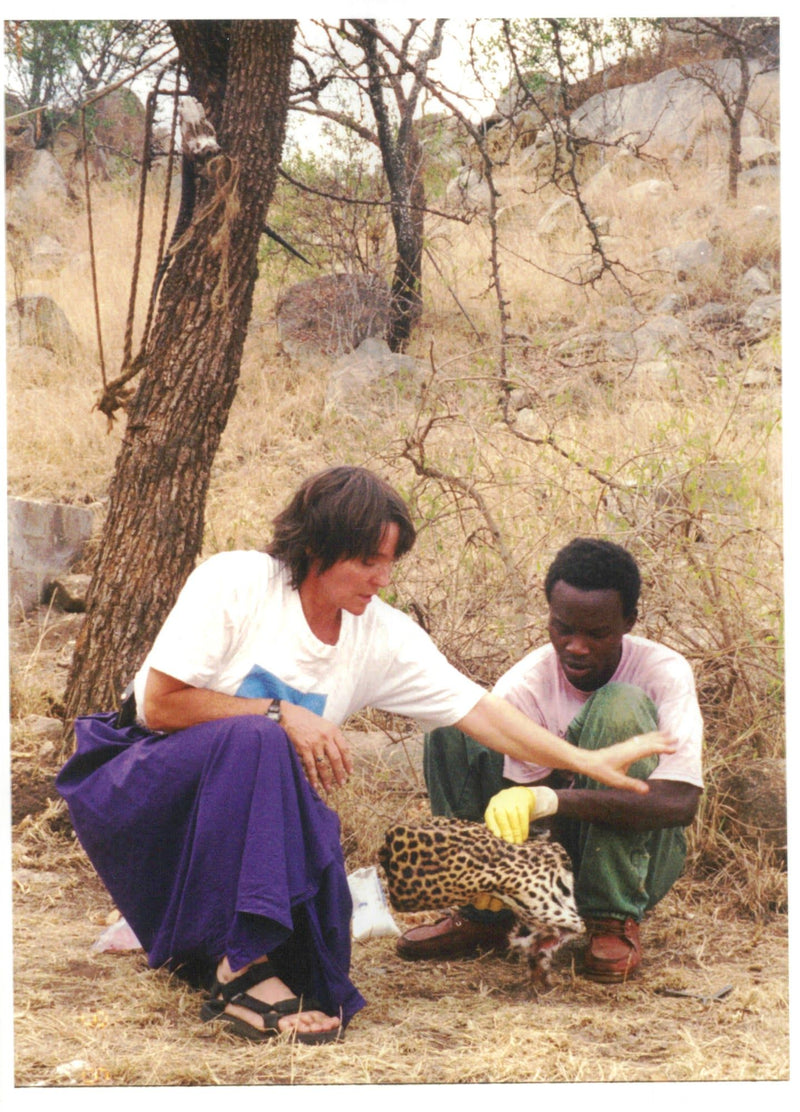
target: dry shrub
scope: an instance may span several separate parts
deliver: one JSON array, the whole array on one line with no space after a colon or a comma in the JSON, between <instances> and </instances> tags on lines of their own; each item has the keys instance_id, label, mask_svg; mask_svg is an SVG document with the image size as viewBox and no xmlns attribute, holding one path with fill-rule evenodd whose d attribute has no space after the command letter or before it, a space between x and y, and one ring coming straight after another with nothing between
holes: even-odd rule
<instances>
[{"instance_id":1,"label":"dry shrub","mask_svg":"<svg viewBox=\"0 0 800 1112\"><path fill-rule=\"evenodd\" d=\"M422 412L400 454L384 453L386 462L416 461L417 470L402 486L421 528L417 552L397 574L396 602L419 617L450 657L482 683L491 684L510 663L546 637L541 583L554 552L574 535L604 535L630 547L643 569L644 590L638 631L683 652L693 665L706 724L706 774L712 792L719 770L760 757L780 757L784 753L780 451L776 396L768 392L750 397L733 375L709 382L678 369L672 398L660 387L605 387L587 413L576 412L572 390L545 396L534 384L539 435L520 435L500 420L496 406L478 401L482 378L435 379ZM744 903L755 916L771 914L783 902L764 892L746 853L733 855ZM700 868L719 867L723 858L700 833L694 858Z\"/></svg>"}]
</instances>

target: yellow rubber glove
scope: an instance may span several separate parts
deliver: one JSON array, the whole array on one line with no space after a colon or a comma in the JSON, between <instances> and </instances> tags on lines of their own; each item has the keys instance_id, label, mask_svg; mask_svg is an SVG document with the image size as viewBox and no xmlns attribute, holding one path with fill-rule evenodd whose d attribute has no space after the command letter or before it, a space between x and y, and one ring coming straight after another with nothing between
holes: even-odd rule
<instances>
[{"instance_id":1,"label":"yellow rubber glove","mask_svg":"<svg viewBox=\"0 0 800 1112\"><path fill-rule=\"evenodd\" d=\"M558 806L558 798L555 792L547 787L535 787L515 786L501 791L491 798L485 813L485 822L493 834L511 843L520 844L527 840L530 822L556 813Z\"/></svg>"}]
</instances>

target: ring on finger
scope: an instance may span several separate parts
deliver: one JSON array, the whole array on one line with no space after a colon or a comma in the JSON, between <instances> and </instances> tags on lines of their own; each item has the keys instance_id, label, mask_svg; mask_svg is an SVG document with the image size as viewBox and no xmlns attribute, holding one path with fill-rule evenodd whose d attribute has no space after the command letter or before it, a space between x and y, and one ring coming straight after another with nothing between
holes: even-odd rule
<instances>
[{"instance_id":1,"label":"ring on finger","mask_svg":"<svg viewBox=\"0 0 800 1112\"><path fill-rule=\"evenodd\" d=\"M314 758L317 763L324 763L325 758L322 756L317 756Z\"/></svg>"}]
</instances>

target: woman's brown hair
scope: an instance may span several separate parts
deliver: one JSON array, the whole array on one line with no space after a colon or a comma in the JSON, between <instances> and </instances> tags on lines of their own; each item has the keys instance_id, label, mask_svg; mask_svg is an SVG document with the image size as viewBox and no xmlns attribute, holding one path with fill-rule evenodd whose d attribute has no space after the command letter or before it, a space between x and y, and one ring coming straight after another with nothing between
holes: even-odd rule
<instances>
[{"instance_id":1,"label":"woman's brown hair","mask_svg":"<svg viewBox=\"0 0 800 1112\"><path fill-rule=\"evenodd\" d=\"M368 559L376 554L387 525L394 522L400 530L394 557L399 558L408 552L414 544L416 533L405 502L389 484L365 468L350 466L336 466L312 476L302 484L283 511L274 520L274 536L265 551L289 567L292 586L297 590L306 577L312 562L318 559L321 573L342 559L357 558Z\"/></svg>"}]
</instances>

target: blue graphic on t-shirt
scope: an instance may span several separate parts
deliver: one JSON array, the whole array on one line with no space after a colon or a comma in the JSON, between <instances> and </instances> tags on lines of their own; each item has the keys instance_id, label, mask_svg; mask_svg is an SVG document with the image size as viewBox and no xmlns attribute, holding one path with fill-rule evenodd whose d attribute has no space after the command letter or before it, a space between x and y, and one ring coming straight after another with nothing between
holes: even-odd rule
<instances>
[{"instance_id":1,"label":"blue graphic on t-shirt","mask_svg":"<svg viewBox=\"0 0 800 1112\"><path fill-rule=\"evenodd\" d=\"M239 687L236 693L239 697L258 698L277 698L306 708L319 716L323 715L328 695L299 691L259 665L254 665Z\"/></svg>"}]
</instances>

